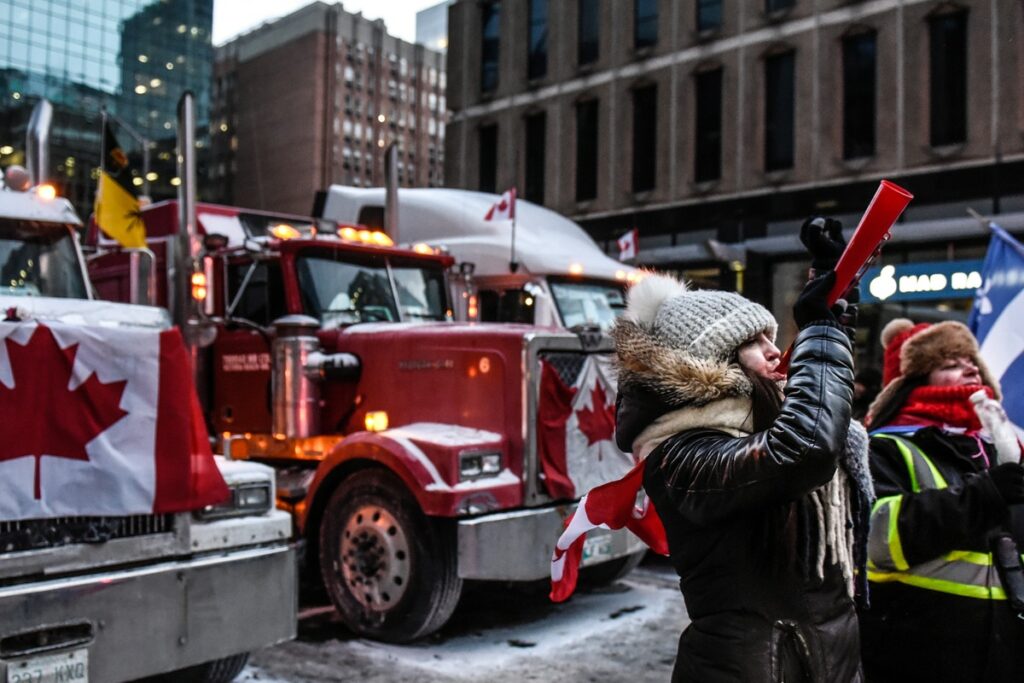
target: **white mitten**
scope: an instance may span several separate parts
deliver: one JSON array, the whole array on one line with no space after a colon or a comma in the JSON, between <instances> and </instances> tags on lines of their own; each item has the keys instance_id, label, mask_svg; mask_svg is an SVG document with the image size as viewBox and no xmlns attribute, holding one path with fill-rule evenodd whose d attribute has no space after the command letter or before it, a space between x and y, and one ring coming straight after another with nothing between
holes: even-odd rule
<instances>
[{"instance_id":1,"label":"white mitten","mask_svg":"<svg viewBox=\"0 0 1024 683\"><path fill-rule=\"evenodd\" d=\"M992 437L997 453L997 460L999 464L1010 462L1017 463L1021 462L1022 450L1016 433L1003 408L999 402L988 397L984 390L979 390L969 397L984 429Z\"/></svg>"}]
</instances>

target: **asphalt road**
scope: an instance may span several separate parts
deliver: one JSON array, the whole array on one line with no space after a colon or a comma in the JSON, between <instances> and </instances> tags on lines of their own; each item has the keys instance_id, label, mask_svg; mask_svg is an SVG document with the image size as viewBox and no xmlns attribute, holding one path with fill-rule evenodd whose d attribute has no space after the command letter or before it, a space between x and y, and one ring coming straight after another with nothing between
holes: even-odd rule
<instances>
[{"instance_id":1,"label":"asphalt road","mask_svg":"<svg viewBox=\"0 0 1024 683\"><path fill-rule=\"evenodd\" d=\"M256 652L238 682L299 683L330 681L358 681L368 683L420 683L478 681L505 683L524 681L627 681L631 683L664 682L670 678L678 637L687 620L673 571L661 559L649 560L623 580L601 589L579 593L566 603L553 605L539 587L531 591L496 585L476 585L468 590L448 625L432 637L412 645L396 646L359 639L347 630L328 606L305 606L301 613L297 640Z\"/></svg>"}]
</instances>

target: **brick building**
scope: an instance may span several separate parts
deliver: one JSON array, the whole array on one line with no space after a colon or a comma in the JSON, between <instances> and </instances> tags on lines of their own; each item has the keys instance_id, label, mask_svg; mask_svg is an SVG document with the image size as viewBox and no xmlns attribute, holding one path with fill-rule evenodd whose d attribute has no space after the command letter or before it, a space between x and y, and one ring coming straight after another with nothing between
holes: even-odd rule
<instances>
[{"instance_id":1,"label":"brick building","mask_svg":"<svg viewBox=\"0 0 1024 683\"><path fill-rule=\"evenodd\" d=\"M388 35L384 23L344 11L342 5L316 2L274 22L268 23L217 48L212 95L211 135L214 144L210 180L219 187L220 200L248 207L309 214L315 193L331 184L378 186L384 183L383 149L392 141L399 142L398 173L401 186L429 187L442 184L445 111L445 80L444 55Z\"/></svg>"},{"instance_id":2,"label":"brick building","mask_svg":"<svg viewBox=\"0 0 1024 683\"><path fill-rule=\"evenodd\" d=\"M507 0L500 2L458 1L449 16L449 106L446 181L453 186L498 191L515 184L522 195L574 218L605 244L635 226L640 230L640 262L677 270L708 286L744 288L783 317L803 261L795 231L804 215L829 212L853 226L881 178L893 179L917 195L885 254L889 262L974 260L983 252L988 235L965 213L968 206L1015 230L1024 229L1024 23L1021 3L986 0L697 0L690 2L663 0ZM924 314L962 316L963 298L936 302Z\"/></svg>"}]
</instances>

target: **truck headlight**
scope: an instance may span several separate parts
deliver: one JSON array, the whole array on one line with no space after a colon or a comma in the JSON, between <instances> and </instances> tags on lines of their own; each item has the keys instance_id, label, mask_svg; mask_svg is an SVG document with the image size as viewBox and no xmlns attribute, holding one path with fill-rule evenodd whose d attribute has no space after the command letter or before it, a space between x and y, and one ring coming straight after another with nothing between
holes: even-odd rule
<instances>
[{"instance_id":1,"label":"truck headlight","mask_svg":"<svg viewBox=\"0 0 1024 683\"><path fill-rule=\"evenodd\" d=\"M460 481L469 480L481 477L494 476L501 472L501 452L467 452L459 454L460 462L459 474Z\"/></svg>"},{"instance_id":2,"label":"truck headlight","mask_svg":"<svg viewBox=\"0 0 1024 683\"><path fill-rule=\"evenodd\" d=\"M229 487L230 495L227 501L217 505L208 506L196 513L198 517L203 520L262 514L269 510L272 504L271 493L271 486L269 482L258 482L233 485Z\"/></svg>"}]
</instances>

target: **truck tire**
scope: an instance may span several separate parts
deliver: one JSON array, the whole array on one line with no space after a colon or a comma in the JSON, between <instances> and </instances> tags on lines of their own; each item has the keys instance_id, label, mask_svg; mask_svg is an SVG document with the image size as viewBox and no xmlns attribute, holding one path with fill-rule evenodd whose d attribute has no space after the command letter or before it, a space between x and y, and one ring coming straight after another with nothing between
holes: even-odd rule
<instances>
[{"instance_id":1,"label":"truck tire","mask_svg":"<svg viewBox=\"0 0 1024 683\"><path fill-rule=\"evenodd\" d=\"M240 654L208 662L165 674L148 680L154 683L230 683L241 673L249 658L249 653Z\"/></svg>"},{"instance_id":2,"label":"truck tire","mask_svg":"<svg viewBox=\"0 0 1024 683\"><path fill-rule=\"evenodd\" d=\"M328 501L319 530L320 566L323 583L333 603L347 625L358 635L387 642L406 643L433 633L447 622L456 606L462 591L462 582L457 573L457 551L454 525L442 520L432 520L423 515L415 501L394 475L384 470L372 469L358 472L341 483Z\"/></svg>"},{"instance_id":3,"label":"truck tire","mask_svg":"<svg viewBox=\"0 0 1024 683\"><path fill-rule=\"evenodd\" d=\"M585 587L599 587L609 585L626 576L639 565L645 556L646 551L642 551L596 565L582 568L580 572L580 584Z\"/></svg>"}]
</instances>

